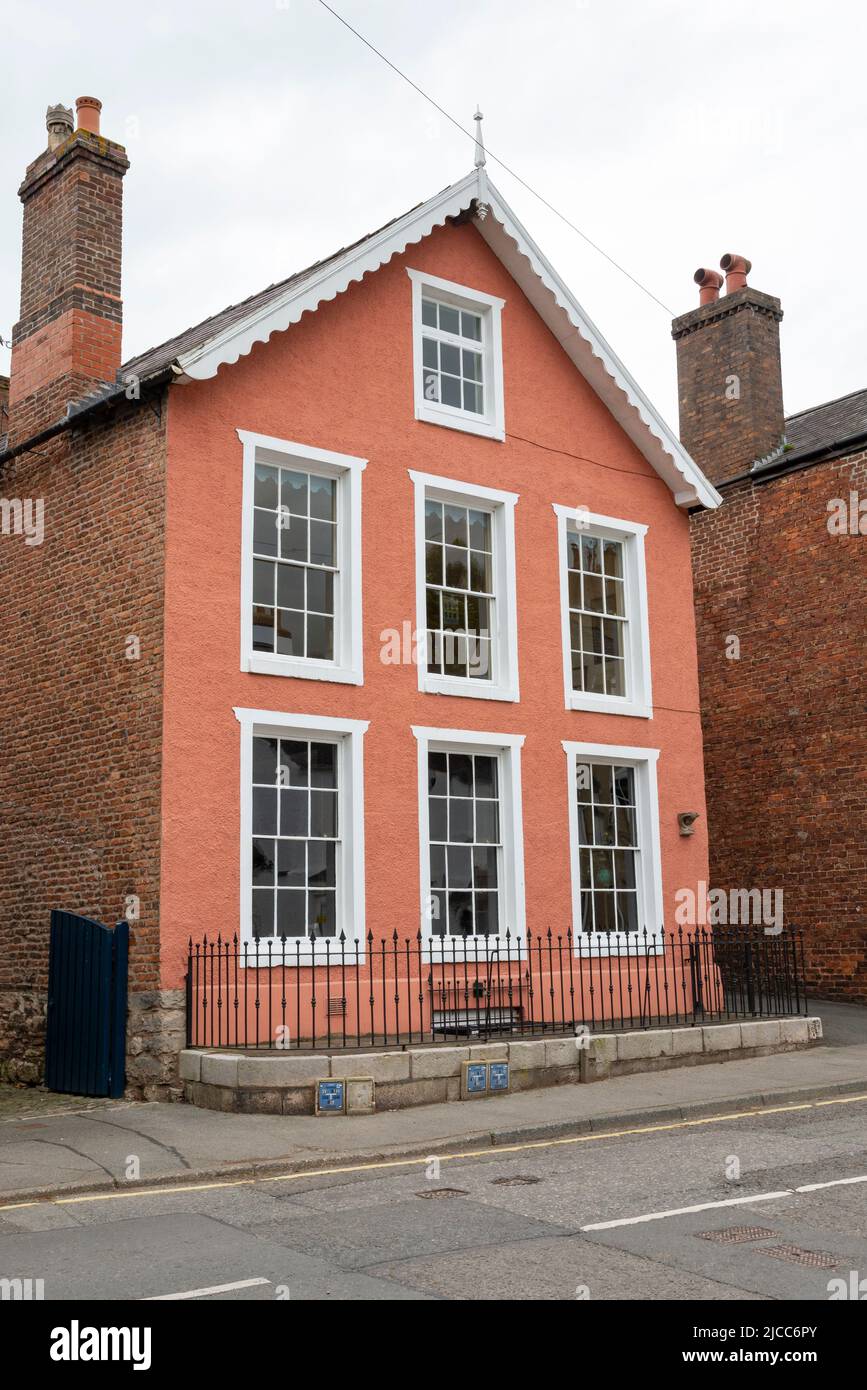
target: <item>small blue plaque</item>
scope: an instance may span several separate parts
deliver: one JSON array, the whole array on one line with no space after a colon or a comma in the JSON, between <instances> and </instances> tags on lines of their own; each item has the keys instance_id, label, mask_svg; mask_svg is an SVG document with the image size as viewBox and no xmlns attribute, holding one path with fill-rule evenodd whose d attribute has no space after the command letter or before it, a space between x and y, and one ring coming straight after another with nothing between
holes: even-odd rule
<instances>
[{"instance_id":1,"label":"small blue plaque","mask_svg":"<svg viewBox=\"0 0 867 1390\"><path fill-rule=\"evenodd\" d=\"M487 1088L487 1064L482 1063L467 1065L466 1078L466 1086L467 1092L472 1094L485 1092Z\"/></svg>"},{"instance_id":2,"label":"small blue plaque","mask_svg":"<svg viewBox=\"0 0 867 1390\"><path fill-rule=\"evenodd\" d=\"M344 1096L345 1084L343 1080L318 1081L318 1112L344 1112Z\"/></svg>"},{"instance_id":3,"label":"small blue plaque","mask_svg":"<svg viewBox=\"0 0 867 1390\"><path fill-rule=\"evenodd\" d=\"M493 1062L489 1064L489 1076L488 1085L490 1091L500 1091L509 1089L509 1066L508 1062Z\"/></svg>"}]
</instances>

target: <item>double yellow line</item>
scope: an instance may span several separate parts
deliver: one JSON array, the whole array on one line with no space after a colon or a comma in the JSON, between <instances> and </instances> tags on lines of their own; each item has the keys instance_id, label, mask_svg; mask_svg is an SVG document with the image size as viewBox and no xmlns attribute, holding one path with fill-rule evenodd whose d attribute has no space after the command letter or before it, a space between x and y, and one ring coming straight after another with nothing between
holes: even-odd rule
<instances>
[{"instance_id":1,"label":"double yellow line","mask_svg":"<svg viewBox=\"0 0 867 1390\"><path fill-rule=\"evenodd\" d=\"M197 1183L183 1183L146 1188L137 1187L119 1191L31 1200L0 1205L0 1213L49 1204L58 1206L118 1200L126 1200L292 1181L373 1171L424 1166L434 1158L443 1163L464 1161L572 1145L601 1142L624 1137L674 1131L777 1114L811 1110L830 1106L867 1102L867 1093L824 1100L750 1109L684 1120L505 1145L492 1145L479 1149L446 1154L438 1154L302 1170L272 1175Z\"/></svg>"}]
</instances>

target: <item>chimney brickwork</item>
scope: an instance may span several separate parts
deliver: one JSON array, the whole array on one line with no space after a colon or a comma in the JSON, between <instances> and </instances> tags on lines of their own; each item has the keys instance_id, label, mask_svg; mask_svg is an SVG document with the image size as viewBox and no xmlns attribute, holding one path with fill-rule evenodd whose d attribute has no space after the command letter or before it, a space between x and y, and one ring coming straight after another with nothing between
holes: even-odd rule
<instances>
[{"instance_id":1,"label":"chimney brickwork","mask_svg":"<svg viewBox=\"0 0 867 1390\"><path fill-rule=\"evenodd\" d=\"M673 320L672 331L677 347L680 436L688 451L715 486L744 474L755 460L766 456L782 446L785 426L781 370L779 332L782 310L778 299L744 285ZM722 261L737 262L750 266L739 257L724 257Z\"/></svg>"},{"instance_id":2,"label":"chimney brickwork","mask_svg":"<svg viewBox=\"0 0 867 1390\"><path fill-rule=\"evenodd\" d=\"M62 106L48 111L49 147L29 167L18 193L24 205L20 318L14 328L10 388L10 446L22 441L63 417L68 403L80 399L103 384L114 381L121 364L122 301L121 296L122 182L129 164L123 147L102 137L97 130L79 128L63 138L66 123ZM98 126L98 104L89 99L79 99L79 119Z\"/></svg>"}]
</instances>

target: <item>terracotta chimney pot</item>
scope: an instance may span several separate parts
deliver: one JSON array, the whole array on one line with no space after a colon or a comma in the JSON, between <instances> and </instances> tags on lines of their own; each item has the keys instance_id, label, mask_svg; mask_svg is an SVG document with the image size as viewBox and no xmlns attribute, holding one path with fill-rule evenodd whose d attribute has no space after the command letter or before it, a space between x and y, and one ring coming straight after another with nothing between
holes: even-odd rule
<instances>
[{"instance_id":1,"label":"terracotta chimney pot","mask_svg":"<svg viewBox=\"0 0 867 1390\"><path fill-rule=\"evenodd\" d=\"M716 271L705 268L699 268L695 273L693 279L700 288L700 306L717 302L720 290L723 284L723 277Z\"/></svg>"},{"instance_id":2,"label":"terracotta chimney pot","mask_svg":"<svg viewBox=\"0 0 867 1390\"><path fill-rule=\"evenodd\" d=\"M88 96L81 96L76 99L77 128L99 135L100 131L100 112L103 104L98 99Z\"/></svg>"},{"instance_id":3,"label":"terracotta chimney pot","mask_svg":"<svg viewBox=\"0 0 867 1390\"><path fill-rule=\"evenodd\" d=\"M720 265L726 276L726 293L730 294L747 287L747 276L752 268L751 262L742 256L731 254L726 254L721 258Z\"/></svg>"}]
</instances>

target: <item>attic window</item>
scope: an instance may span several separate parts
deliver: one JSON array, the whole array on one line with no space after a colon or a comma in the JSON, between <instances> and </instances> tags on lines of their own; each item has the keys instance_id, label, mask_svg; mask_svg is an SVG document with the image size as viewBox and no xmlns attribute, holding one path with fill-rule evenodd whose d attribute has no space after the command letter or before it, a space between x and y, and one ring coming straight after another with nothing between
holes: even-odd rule
<instances>
[{"instance_id":1,"label":"attic window","mask_svg":"<svg viewBox=\"0 0 867 1390\"><path fill-rule=\"evenodd\" d=\"M503 440L504 436L503 381L500 317L503 300L409 269L413 295L414 382L416 419Z\"/></svg>"}]
</instances>

